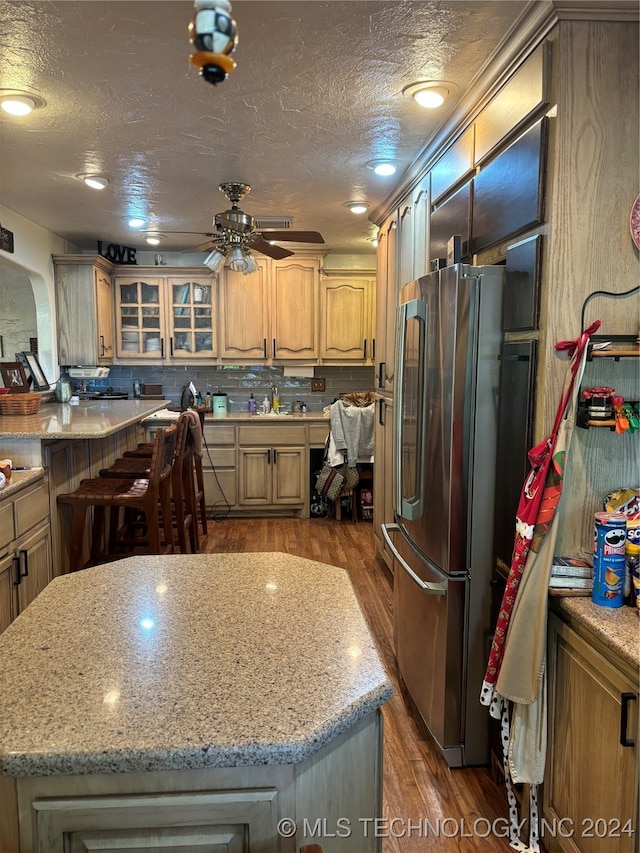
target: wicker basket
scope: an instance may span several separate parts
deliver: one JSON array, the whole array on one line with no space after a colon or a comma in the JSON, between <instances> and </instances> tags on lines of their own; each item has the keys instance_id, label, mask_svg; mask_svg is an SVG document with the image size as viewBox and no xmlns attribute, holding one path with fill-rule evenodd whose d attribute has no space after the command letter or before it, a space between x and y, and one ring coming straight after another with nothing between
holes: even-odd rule
<instances>
[{"instance_id":1,"label":"wicker basket","mask_svg":"<svg viewBox=\"0 0 640 853\"><path fill-rule=\"evenodd\" d=\"M0 415L29 415L37 413L41 404L42 394L37 392L30 393L20 393L8 394L0 396Z\"/></svg>"}]
</instances>

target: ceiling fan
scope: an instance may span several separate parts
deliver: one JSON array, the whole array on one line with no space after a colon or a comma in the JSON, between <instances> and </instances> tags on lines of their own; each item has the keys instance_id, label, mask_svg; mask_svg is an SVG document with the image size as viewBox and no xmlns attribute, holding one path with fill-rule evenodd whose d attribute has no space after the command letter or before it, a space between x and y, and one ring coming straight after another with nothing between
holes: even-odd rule
<instances>
[{"instance_id":1,"label":"ceiling fan","mask_svg":"<svg viewBox=\"0 0 640 853\"><path fill-rule=\"evenodd\" d=\"M239 204L251 189L250 185L239 182L227 182L220 184L219 189L227 198L231 204L231 208L215 215L213 221L216 230L212 232L179 232L183 233L201 233L209 239L204 242L185 250L187 252L210 251L212 255L221 254L232 259L234 254L239 255L253 249L274 259L283 259L295 253L273 243L281 241L315 243L325 243L320 233L313 231L295 231L287 229L257 229L254 218L240 209Z\"/></svg>"}]
</instances>

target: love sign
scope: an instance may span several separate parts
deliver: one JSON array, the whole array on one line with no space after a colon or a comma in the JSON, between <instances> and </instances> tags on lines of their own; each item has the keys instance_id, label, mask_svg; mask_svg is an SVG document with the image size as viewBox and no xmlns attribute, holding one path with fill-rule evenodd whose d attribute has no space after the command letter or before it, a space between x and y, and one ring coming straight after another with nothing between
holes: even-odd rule
<instances>
[{"instance_id":1,"label":"love sign","mask_svg":"<svg viewBox=\"0 0 640 853\"><path fill-rule=\"evenodd\" d=\"M136 255L136 249L112 243L108 243L104 252L103 249L103 241L97 241L98 253L113 263L134 265L137 264Z\"/></svg>"}]
</instances>

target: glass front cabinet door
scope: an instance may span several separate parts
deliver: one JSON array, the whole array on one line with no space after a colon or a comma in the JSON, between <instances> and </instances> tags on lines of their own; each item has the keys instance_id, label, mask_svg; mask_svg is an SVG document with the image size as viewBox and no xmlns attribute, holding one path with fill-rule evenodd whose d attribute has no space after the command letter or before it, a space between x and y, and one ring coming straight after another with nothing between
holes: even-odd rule
<instances>
[{"instance_id":1,"label":"glass front cabinet door","mask_svg":"<svg viewBox=\"0 0 640 853\"><path fill-rule=\"evenodd\" d=\"M121 359L176 361L181 359L214 358L217 354L215 303L215 280L204 275L161 276L150 274L115 276L117 340L117 356Z\"/></svg>"}]
</instances>

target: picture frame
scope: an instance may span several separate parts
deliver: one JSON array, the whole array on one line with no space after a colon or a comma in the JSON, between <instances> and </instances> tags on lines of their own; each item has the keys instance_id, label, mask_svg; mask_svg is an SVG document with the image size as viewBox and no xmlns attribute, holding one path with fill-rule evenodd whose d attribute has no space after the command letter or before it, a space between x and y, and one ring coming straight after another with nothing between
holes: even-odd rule
<instances>
[{"instance_id":1,"label":"picture frame","mask_svg":"<svg viewBox=\"0 0 640 853\"><path fill-rule=\"evenodd\" d=\"M26 365L31 375L33 382L33 389L37 391L46 391L50 389L50 384L47 380L40 364L36 353L32 351L22 351L21 358Z\"/></svg>"},{"instance_id":2,"label":"picture frame","mask_svg":"<svg viewBox=\"0 0 640 853\"><path fill-rule=\"evenodd\" d=\"M0 369L5 387L9 388L11 393L25 393L29 392L29 386L28 381L23 364L20 362L0 362Z\"/></svg>"}]
</instances>

